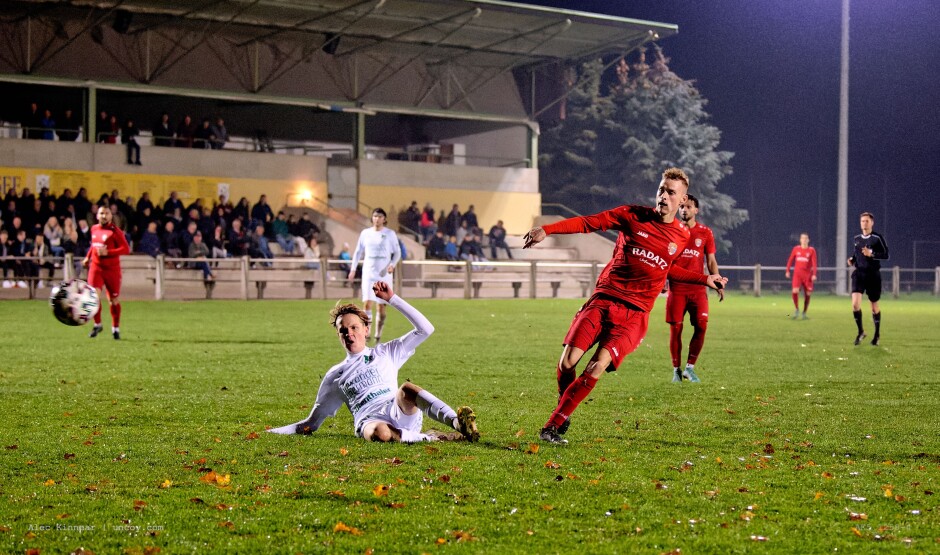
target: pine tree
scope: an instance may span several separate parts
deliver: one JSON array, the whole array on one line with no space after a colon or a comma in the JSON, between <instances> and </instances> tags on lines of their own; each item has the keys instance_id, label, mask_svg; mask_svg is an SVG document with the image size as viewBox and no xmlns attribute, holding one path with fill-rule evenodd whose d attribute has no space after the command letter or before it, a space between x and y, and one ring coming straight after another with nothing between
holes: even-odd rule
<instances>
[{"instance_id":1,"label":"pine tree","mask_svg":"<svg viewBox=\"0 0 940 555\"><path fill-rule=\"evenodd\" d=\"M652 64L647 64L645 51L632 66L622 59L615 67L616 78L612 84L605 84L602 61L598 60L581 65L581 78L567 99L567 117L543 133L540 161L541 190L546 201L564 204L583 214L591 214L622 204L651 204L663 169L672 166L683 168L690 176L690 192L700 200L700 216L714 232L719 249L726 252L730 245L723 235L748 219L747 211L736 207L736 200L718 190L718 183L733 172L729 163L734 153L719 150L720 130L708 122L707 103L691 81L683 80L669 69L668 62L659 47L654 47Z\"/></svg>"}]
</instances>

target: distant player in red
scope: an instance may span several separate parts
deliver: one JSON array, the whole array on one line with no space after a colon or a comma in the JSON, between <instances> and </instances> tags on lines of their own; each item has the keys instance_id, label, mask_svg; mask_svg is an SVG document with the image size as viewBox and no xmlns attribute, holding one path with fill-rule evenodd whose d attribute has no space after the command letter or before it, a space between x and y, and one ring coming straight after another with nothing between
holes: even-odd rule
<instances>
[{"instance_id":1,"label":"distant player in red","mask_svg":"<svg viewBox=\"0 0 940 555\"><path fill-rule=\"evenodd\" d=\"M703 346L708 320L709 307L706 288L701 285L685 283L671 279L666 307L666 322L670 324L670 350L674 371L673 382L680 382L684 379L694 382L700 381L694 369L695 364ZM690 239L686 246L675 261L673 266L700 274L707 265L708 274L719 274L719 267L715 256L716 248L712 231L696 220L699 209L699 201L692 195L688 195L688 200L680 207L679 216L690 231ZM685 312L688 312L694 332L690 342L687 363L684 370L680 369L682 342L681 337ZM719 296L723 300L723 290L719 290Z\"/></svg>"},{"instance_id":2,"label":"distant player in red","mask_svg":"<svg viewBox=\"0 0 940 555\"><path fill-rule=\"evenodd\" d=\"M109 207L100 205L97 212L98 223L91 228L91 247L82 262L83 267L88 267L88 283L97 289L106 289L112 321L112 334L115 340L120 340L119 326L121 311L119 299L122 277L120 262L120 256L130 252L129 246L122 230L112 223L113 215ZM101 318L101 310L100 306L94 317L94 326L88 337L94 338L102 331Z\"/></svg>"},{"instance_id":3,"label":"distant player in red","mask_svg":"<svg viewBox=\"0 0 940 555\"><path fill-rule=\"evenodd\" d=\"M675 218L680 205L687 200L688 178L681 169L671 168L664 172L657 191L657 205L653 207L626 205L590 216L571 218L531 229L525 236L524 249L543 241L550 234L586 233L611 229L620 231L611 259L598 278L594 292L576 315L565 338L563 352L557 366L559 402L539 435L542 440L558 444L568 443L559 436L567 431L573 411L591 392L604 372L616 370L624 358L638 347L647 332L649 312L665 283L667 277L720 289L728 280L718 275L703 275L672 266L673 261L683 250L690 236L689 230ZM598 346L581 376L576 378L575 370L582 356L594 345Z\"/></svg>"},{"instance_id":4,"label":"distant player in red","mask_svg":"<svg viewBox=\"0 0 940 555\"><path fill-rule=\"evenodd\" d=\"M801 286L804 291L804 300L802 318L807 320L807 311L813 289L813 285L817 278L817 257L815 249L809 246L810 239L808 233L801 233L799 245L794 247L787 262L785 275L788 279L791 275L791 265L794 269L792 283L792 297L795 309L793 319L800 318L799 301L799 294Z\"/></svg>"}]
</instances>

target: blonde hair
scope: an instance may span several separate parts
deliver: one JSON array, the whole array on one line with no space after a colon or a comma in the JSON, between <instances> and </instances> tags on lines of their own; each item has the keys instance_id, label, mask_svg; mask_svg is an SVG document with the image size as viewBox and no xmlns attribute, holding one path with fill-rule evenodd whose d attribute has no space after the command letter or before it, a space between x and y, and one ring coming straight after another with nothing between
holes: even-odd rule
<instances>
[{"instance_id":1,"label":"blonde hair","mask_svg":"<svg viewBox=\"0 0 940 555\"><path fill-rule=\"evenodd\" d=\"M690 185L688 176L681 168L672 167L667 169L663 172L662 177L663 181L670 180L677 180L681 181L685 184L688 189Z\"/></svg>"},{"instance_id":2,"label":"blonde hair","mask_svg":"<svg viewBox=\"0 0 940 555\"><path fill-rule=\"evenodd\" d=\"M341 317L347 314L353 314L360 318L365 326L369 326L370 322L370 316L362 309L357 305L353 303L348 303L342 304L342 299L334 307L330 312L331 324L334 328L338 327L337 322Z\"/></svg>"}]
</instances>

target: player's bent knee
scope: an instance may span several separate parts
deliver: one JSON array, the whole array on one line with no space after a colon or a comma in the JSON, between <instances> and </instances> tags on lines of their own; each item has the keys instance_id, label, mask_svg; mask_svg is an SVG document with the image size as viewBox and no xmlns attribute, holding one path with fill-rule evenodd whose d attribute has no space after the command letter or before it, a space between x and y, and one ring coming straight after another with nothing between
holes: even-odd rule
<instances>
[{"instance_id":1,"label":"player's bent knee","mask_svg":"<svg viewBox=\"0 0 940 555\"><path fill-rule=\"evenodd\" d=\"M364 436L371 441L376 442L386 442L397 441L401 438L392 427L384 423L379 423L372 428L371 433L368 433Z\"/></svg>"}]
</instances>

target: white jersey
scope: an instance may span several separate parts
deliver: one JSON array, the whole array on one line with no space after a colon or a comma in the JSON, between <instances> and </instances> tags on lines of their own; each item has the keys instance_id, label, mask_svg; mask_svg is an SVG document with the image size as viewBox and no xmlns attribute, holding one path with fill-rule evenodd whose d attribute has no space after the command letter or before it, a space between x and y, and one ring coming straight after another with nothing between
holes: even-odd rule
<instances>
[{"instance_id":1,"label":"white jersey","mask_svg":"<svg viewBox=\"0 0 940 555\"><path fill-rule=\"evenodd\" d=\"M401 257L401 249L397 235L394 231L384 227L380 230L370 227L361 232L357 245L352 257L351 267L355 269L361 259L363 263L362 274L362 300L383 302L374 296L372 287L375 282L380 281L392 284L392 275L388 273L388 266L397 264Z\"/></svg>"},{"instance_id":2,"label":"white jersey","mask_svg":"<svg viewBox=\"0 0 940 555\"><path fill-rule=\"evenodd\" d=\"M269 431L276 433L301 433L305 431L316 431L328 417L333 416L342 405L346 404L353 415L356 436L361 435L362 425L380 412L390 401L395 402L398 389L398 371L414 353L416 348L434 332L433 325L416 309L395 294L389 304L399 310L415 328L401 337L354 354L347 353L345 360L331 368L324 377L319 388L315 404L308 418L300 422Z\"/></svg>"}]
</instances>

